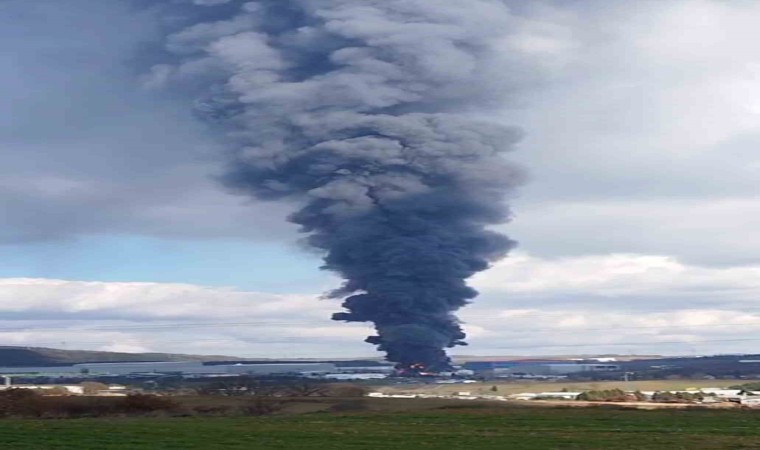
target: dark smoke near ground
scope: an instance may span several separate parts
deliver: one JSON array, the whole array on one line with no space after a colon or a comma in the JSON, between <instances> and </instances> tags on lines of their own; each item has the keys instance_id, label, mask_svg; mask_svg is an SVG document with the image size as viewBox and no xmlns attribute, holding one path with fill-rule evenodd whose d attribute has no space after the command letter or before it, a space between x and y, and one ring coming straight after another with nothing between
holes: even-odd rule
<instances>
[{"instance_id":1,"label":"dark smoke near ground","mask_svg":"<svg viewBox=\"0 0 760 450\"><path fill-rule=\"evenodd\" d=\"M199 22L169 36L167 47L177 61L153 67L148 85L181 84L199 92L198 111L223 132L233 150L225 183L239 192L264 200L293 199L302 206L289 219L300 225L310 245L325 252L324 268L342 276L346 283L328 296L343 299L345 311L334 314L333 320L373 323L378 334L366 338L401 368L418 367L437 371L450 367L445 349L464 344L465 336L454 313L478 294L465 281L506 254L514 243L486 227L509 220L505 196L521 177L501 156L520 138L518 130L478 119L502 104L508 91L499 66L494 63L511 18L503 2L494 0L279 0L238 3L219 0L195 0L198 9L224 8L227 18Z\"/></svg>"}]
</instances>

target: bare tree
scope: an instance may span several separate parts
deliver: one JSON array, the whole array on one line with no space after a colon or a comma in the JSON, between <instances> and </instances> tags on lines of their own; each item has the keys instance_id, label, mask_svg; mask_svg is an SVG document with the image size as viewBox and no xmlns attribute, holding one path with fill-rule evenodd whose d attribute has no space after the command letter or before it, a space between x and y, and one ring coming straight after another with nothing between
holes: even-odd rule
<instances>
[{"instance_id":1,"label":"bare tree","mask_svg":"<svg viewBox=\"0 0 760 450\"><path fill-rule=\"evenodd\" d=\"M329 389L328 385L308 382L298 382L286 386L286 391L289 396L298 397L323 397L328 395Z\"/></svg>"}]
</instances>

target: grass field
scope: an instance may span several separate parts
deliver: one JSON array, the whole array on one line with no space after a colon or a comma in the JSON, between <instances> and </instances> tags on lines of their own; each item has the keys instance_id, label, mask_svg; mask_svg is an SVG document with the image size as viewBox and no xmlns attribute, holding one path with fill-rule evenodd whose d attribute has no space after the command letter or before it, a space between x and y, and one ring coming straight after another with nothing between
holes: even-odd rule
<instances>
[{"instance_id":1,"label":"grass field","mask_svg":"<svg viewBox=\"0 0 760 450\"><path fill-rule=\"evenodd\" d=\"M391 449L544 450L655 450L760 449L760 414L752 411L644 411L588 408L584 409L510 408L463 409L450 407L444 410L400 413L314 414L257 418L155 418L44 420L0 420L0 448L18 450L78 449L93 450L295 449L313 449L326 450Z\"/></svg>"}]
</instances>

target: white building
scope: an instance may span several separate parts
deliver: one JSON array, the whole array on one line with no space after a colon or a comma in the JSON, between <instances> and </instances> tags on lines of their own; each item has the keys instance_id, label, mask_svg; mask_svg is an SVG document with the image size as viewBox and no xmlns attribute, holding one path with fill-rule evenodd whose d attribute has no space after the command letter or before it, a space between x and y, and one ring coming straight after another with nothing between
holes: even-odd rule
<instances>
[{"instance_id":1,"label":"white building","mask_svg":"<svg viewBox=\"0 0 760 450\"><path fill-rule=\"evenodd\" d=\"M572 400L576 400L581 393L582 392L544 392L538 393L532 398L536 400L545 399L555 399Z\"/></svg>"},{"instance_id":2,"label":"white building","mask_svg":"<svg viewBox=\"0 0 760 450\"><path fill-rule=\"evenodd\" d=\"M741 396L743 391L739 389L734 389L712 388L703 388L699 390L702 394L714 396L720 398L737 398Z\"/></svg>"},{"instance_id":3,"label":"white building","mask_svg":"<svg viewBox=\"0 0 760 450\"><path fill-rule=\"evenodd\" d=\"M740 399L740 404L747 406L754 407L760 407L760 396L748 396Z\"/></svg>"},{"instance_id":4,"label":"white building","mask_svg":"<svg viewBox=\"0 0 760 450\"><path fill-rule=\"evenodd\" d=\"M382 373L328 373L318 377L329 380L343 381L354 380L367 380L386 379L388 374Z\"/></svg>"}]
</instances>

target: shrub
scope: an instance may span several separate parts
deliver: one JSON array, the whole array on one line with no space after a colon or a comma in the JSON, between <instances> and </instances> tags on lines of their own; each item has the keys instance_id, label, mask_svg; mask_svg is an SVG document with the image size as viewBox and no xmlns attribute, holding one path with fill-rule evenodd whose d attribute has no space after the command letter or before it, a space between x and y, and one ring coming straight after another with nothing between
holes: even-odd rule
<instances>
[{"instance_id":1,"label":"shrub","mask_svg":"<svg viewBox=\"0 0 760 450\"><path fill-rule=\"evenodd\" d=\"M96 394L101 391L105 391L108 390L108 385L98 382L88 381L84 381L80 385L83 389L83 393L86 395L92 395Z\"/></svg>"},{"instance_id":2,"label":"shrub","mask_svg":"<svg viewBox=\"0 0 760 450\"><path fill-rule=\"evenodd\" d=\"M33 390L25 389L11 388L0 392L0 416L26 416L37 417L41 416L43 409L41 404L42 400L41 396Z\"/></svg>"},{"instance_id":3,"label":"shrub","mask_svg":"<svg viewBox=\"0 0 760 450\"><path fill-rule=\"evenodd\" d=\"M647 396L643 393L642 392L637 390L637 391L634 392L633 395L634 396L636 401L643 401L647 400Z\"/></svg>"},{"instance_id":4,"label":"shrub","mask_svg":"<svg viewBox=\"0 0 760 450\"><path fill-rule=\"evenodd\" d=\"M293 383L283 386L282 392L284 396L301 397L323 397L328 395L329 391L329 387L324 384L308 382L296 382L298 383Z\"/></svg>"},{"instance_id":5,"label":"shrub","mask_svg":"<svg viewBox=\"0 0 760 450\"><path fill-rule=\"evenodd\" d=\"M206 415L225 416L230 414L232 407L227 405L197 405L192 410L196 413L202 415Z\"/></svg>"},{"instance_id":6,"label":"shrub","mask_svg":"<svg viewBox=\"0 0 760 450\"><path fill-rule=\"evenodd\" d=\"M751 383L742 384L740 385L730 386L729 389L737 389L751 391L760 391L760 382L753 382Z\"/></svg>"},{"instance_id":7,"label":"shrub","mask_svg":"<svg viewBox=\"0 0 760 450\"><path fill-rule=\"evenodd\" d=\"M260 416L272 414L282 409L284 404L283 402L272 397L258 396L254 397L243 406L241 408L241 412L246 415L253 416Z\"/></svg>"},{"instance_id":8,"label":"shrub","mask_svg":"<svg viewBox=\"0 0 760 450\"><path fill-rule=\"evenodd\" d=\"M113 400L124 400L122 399L85 397L47 397L41 400L42 416L53 418L76 417L97 417L111 415L115 414L119 412L119 404Z\"/></svg>"},{"instance_id":9,"label":"shrub","mask_svg":"<svg viewBox=\"0 0 760 450\"><path fill-rule=\"evenodd\" d=\"M652 396L652 400L656 402L667 403L691 403L702 400L704 397L701 393L669 392L657 392Z\"/></svg>"},{"instance_id":10,"label":"shrub","mask_svg":"<svg viewBox=\"0 0 760 450\"><path fill-rule=\"evenodd\" d=\"M357 399L355 400L349 400L340 402L333 405L328 409L332 412L353 412L364 411L368 409L368 405L366 401Z\"/></svg>"},{"instance_id":11,"label":"shrub","mask_svg":"<svg viewBox=\"0 0 760 450\"><path fill-rule=\"evenodd\" d=\"M362 386L351 384L334 384L328 386L325 391L325 395L332 397L340 397L344 398L359 397L364 397L369 392L366 388Z\"/></svg>"},{"instance_id":12,"label":"shrub","mask_svg":"<svg viewBox=\"0 0 760 450\"><path fill-rule=\"evenodd\" d=\"M178 403L170 398L147 394L131 394L123 399L122 407L124 412L129 413L142 413L158 411L168 411L178 409Z\"/></svg>"},{"instance_id":13,"label":"shrub","mask_svg":"<svg viewBox=\"0 0 760 450\"><path fill-rule=\"evenodd\" d=\"M0 392L0 417L46 417L51 418L74 417L95 417L122 414L141 414L159 411L176 411L179 405L173 400L169 398L143 394L136 394L125 397L100 397L52 396L42 396L32 390L24 389L11 389Z\"/></svg>"},{"instance_id":14,"label":"shrub","mask_svg":"<svg viewBox=\"0 0 760 450\"><path fill-rule=\"evenodd\" d=\"M612 389L610 390L594 390L583 392L578 396L578 400L586 401L613 402L624 402L632 399L623 391L619 389Z\"/></svg>"}]
</instances>

